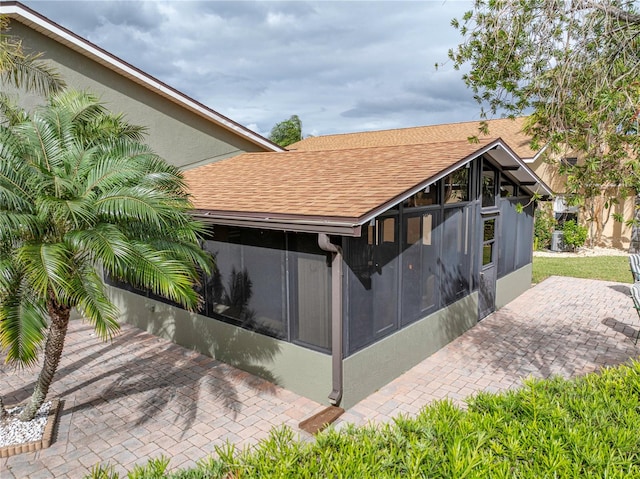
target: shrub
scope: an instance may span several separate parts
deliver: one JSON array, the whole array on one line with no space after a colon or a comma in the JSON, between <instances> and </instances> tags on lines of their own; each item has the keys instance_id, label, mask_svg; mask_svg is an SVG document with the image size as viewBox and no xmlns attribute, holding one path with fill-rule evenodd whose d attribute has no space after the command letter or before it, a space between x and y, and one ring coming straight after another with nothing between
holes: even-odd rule
<instances>
[{"instance_id":1,"label":"shrub","mask_svg":"<svg viewBox=\"0 0 640 479\"><path fill-rule=\"evenodd\" d=\"M573 250L577 248L581 247L585 244L587 237L588 232L587 227L579 225L574 220L570 220L565 222L563 226L563 240L564 244Z\"/></svg>"},{"instance_id":2,"label":"shrub","mask_svg":"<svg viewBox=\"0 0 640 479\"><path fill-rule=\"evenodd\" d=\"M538 250L550 248L550 246L552 235L557 223L550 208L539 205L536 209L534 215L534 249Z\"/></svg>"}]
</instances>

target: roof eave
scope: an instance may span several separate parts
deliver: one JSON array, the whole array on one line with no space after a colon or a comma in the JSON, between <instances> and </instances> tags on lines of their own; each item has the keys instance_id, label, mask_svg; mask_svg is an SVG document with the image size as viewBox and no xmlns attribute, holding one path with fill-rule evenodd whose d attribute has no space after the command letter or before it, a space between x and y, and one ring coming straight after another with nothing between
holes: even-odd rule
<instances>
[{"instance_id":1,"label":"roof eave","mask_svg":"<svg viewBox=\"0 0 640 479\"><path fill-rule=\"evenodd\" d=\"M474 152L437 174L431 177L426 179L414 187L395 197L369 212L359 220L359 224L365 224L385 211L397 204L404 201L423 189L428 185L435 183L481 155L488 154L501 166L510 166L517 165L526 175L530 180L536 183L533 187L525 186L529 191L537 193L543 197L547 197L554 194L549 188L525 163L522 159L515 154L502 139L497 139L489 143L482 148ZM497 148L503 149L507 156L502 156L490 153Z\"/></svg>"},{"instance_id":2,"label":"roof eave","mask_svg":"<svg viewBox=\"0 0 640 479\"><path fill-rule=\"evenodd\" d=\"M510 173L520 184L533 182L533 185L522 186L533 194L537 194L544 198L553 197L553 192L547 184L527 165L525 161L518 156L506 143L500 139L487 146L485 153L487 154L502 167L513 167L517 166L518 168Z\"/></svg>"},{"instance_id":3,"label":"roof eave","mask_svg":"<svg viewBox=\"0 0 640 479\"><path fill-rule=\"evenodd\" d=\"M361 223L354 219L349 218L311 217L300 215L261 215L254 213L244 213L240 212L230 213L205 210L193 210L192 215L206 223L253 228L294 232L321 233L333 235L359 237L361 233Z\"/></svg>"},{"instance_id":4,"label":"roof eave","mask_svg":"<svg viewBox=\"0 0 640 479\"><path fill-rule=\"evenodd\" d=\"M534 156L529 158L523 158L523 161L528 164L536 162L542 155L544 153L548 146L548 144L546 144L539 150L538 150Z\"/></svg>"}]
</instances>

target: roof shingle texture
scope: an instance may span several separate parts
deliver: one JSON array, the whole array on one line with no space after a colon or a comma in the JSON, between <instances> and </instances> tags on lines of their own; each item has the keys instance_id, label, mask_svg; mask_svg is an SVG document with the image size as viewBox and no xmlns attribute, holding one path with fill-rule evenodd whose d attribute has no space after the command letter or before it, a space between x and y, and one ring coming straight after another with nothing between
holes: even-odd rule
<instances>
[{"instance_id":1,"label":"roof shingle texture","mask_svg":"<svg viewBox=\"0 0 640 479\"><path fill-rule=\"evenodd\" d=\"M325 151L300 151L277 153L248 153L185 171L184 175L195 208L228 214L327 217L354 220L391 201L438 174L470 157L491 141L485 139L473 145L466 140L414 145Z\"/></svg>"},{"instance_id":2,"label":"roof shingle texture","mask_svg":"<svg viewBox=\"0 0 640 479\"><path fill-rule=\"evenodd\" d=\"M400 129L309 137L287 147L287 149L294 151L305 151L362 148L385 146L420 144L437 142L465 140L473 136L483 139L499 137L506 142L519 157L525 159L534 158L537 152L529 146L530 137L521 132L527 117L521 117L514 119L504 119L488 120L489 135L480 134L478 121L407 128Z\"/></svg>"}]
</instances>

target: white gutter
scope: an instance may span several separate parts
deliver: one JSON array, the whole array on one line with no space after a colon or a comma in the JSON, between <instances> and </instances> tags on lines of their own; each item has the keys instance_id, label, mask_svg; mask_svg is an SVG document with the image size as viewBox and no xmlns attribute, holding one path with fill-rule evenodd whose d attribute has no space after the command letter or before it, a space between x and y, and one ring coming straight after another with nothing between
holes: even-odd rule
<instances>
[{"instance_id":1,"label":"white gutter","mask_svg":"<svg viewBox=\"0 0 640 479\"><path fill-rule=\"evenodd\" d=\"M526 163L534 163L543 153L548 147L550 145L546 144L545 143L544 147L539 150L534 157L525 159L522 160Z\"/></svg>"}]
</instances>

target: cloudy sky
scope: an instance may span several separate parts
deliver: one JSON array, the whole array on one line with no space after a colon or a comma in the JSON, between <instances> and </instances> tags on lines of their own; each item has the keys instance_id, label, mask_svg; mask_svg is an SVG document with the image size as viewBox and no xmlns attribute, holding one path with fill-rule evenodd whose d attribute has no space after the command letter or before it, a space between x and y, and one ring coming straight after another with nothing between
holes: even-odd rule
<instances>
[{"instance_id":1,"label":"cloudy sky","mask_svg":"<svg viewBox=\"0 0 640 479\"><path fill-rule=\"evenodd\" d=\"M450 62L436 70L435 64L447 62L447 51L459 43L461 37L450 25L451 18L460 16L471 7L471 2L456 0L374 1L177 1L91 1L23 0L24 4L228 117L266 136L274 124L296 114L302 119L304 136L404 127L479 119L478 106Z\"/></svg>"}]
</instances>

